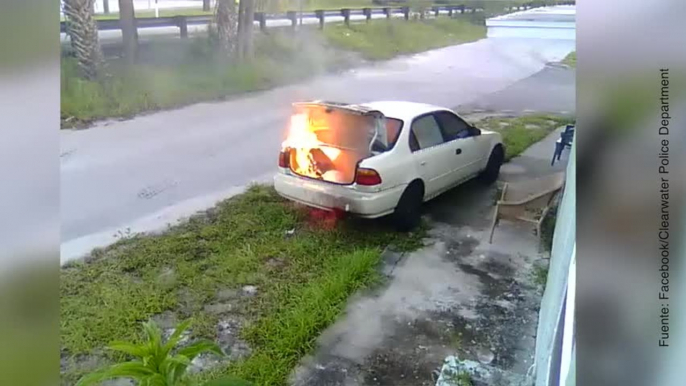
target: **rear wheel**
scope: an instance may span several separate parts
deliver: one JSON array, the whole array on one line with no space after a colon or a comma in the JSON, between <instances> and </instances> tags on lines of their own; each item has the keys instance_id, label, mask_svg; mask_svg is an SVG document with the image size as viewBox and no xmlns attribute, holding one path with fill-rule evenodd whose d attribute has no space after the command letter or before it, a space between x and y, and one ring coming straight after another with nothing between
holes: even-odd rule
<instances>
[{"instance_id":1,"label":"rear wheel","mask_svg":"<svg viewBox=\"0 0 686 386\"><path fill-rule=\"evenodd\" d=\"M504 152L502 146L496 146L492 151L485 169L479 176L480 180L486 184L490 184L494 183L497 179L499 175L500 169L504 161Z\"/></svg>"},{"instance_id":2,"label":"rear wheel","mask_svg":"<svg viewBox=\"0 0 686 386\"><path fill-rule=\"evenodd\" d=\"M394 211L393 216L394 225L397 230L403 232L407 232L413 230L419 225L421 218L421 208L423 201L423 188L418 184L411 184L405 191L401 197Z\"/></svg>"}]
</instances>

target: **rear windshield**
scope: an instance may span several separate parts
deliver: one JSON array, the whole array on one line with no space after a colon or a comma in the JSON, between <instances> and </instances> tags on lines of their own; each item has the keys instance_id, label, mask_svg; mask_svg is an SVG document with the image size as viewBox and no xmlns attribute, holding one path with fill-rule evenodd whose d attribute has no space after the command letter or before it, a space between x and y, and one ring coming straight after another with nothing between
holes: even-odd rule
<instances>
[{"instance_id":1,"label":"rear windshield","mask_svg":"<svg viewBox=\"0 0 686 386\"><path fill-rule=\"evenodd\" d=\"M385 118L386 135L387 145L384 145L381 141L377 141L373 144L372 151L378 153L382 153L389 150L393 148L398 139L403 125L401 120L393 118Z\"/></svg>"},{"instance_id":2,"label":"rear windshield","mask_svg":"<svg viewBox=\"0 0 686 386\"><path fill-rule=\"evenodd\" d=\"M291 123L290 139L301 145L304 139L301 135L313 136L309 140L315 140L320 143L339 148L361 151L368 149L374 132L375 118L371 116L351 113L344 110L305 107L296 110L296 115Z\"/></svg>"}]
</instances>

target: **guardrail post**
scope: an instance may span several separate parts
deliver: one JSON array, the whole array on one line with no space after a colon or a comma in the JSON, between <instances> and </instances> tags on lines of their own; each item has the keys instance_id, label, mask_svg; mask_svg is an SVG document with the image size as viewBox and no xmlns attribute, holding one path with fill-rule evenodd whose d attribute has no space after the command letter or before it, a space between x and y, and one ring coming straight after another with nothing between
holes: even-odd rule
<instances>
[{"instance_id":1,"label":"guardrail post","mask_svg":"<svg viewBox=\"0 0 686 386\"><path fill-rule=\"evenodd\" d=\"M450 6L448 8L448 15L451 19L453 16L453 11L454 7Z\"/></svg>"},{"instance_id":2,"label":"guardrail post","mask_svg":"<svg viewBox=\"0 0 686 386\"><path fill-rule=\"evenodd\" d=\"M324 28L325 20L324 10L315 10L315 14L319 21L319 28L322 29Z\"/></svg>"},{"instance_id":3,"label":"guardrail post","mask_svg":"<svg viewBox=\"0 0 686 386\"><path fill-rule=\"evenodd\" d=\"M266 32L266 27L267 29L266 22L266 16L264 12L255 12L254 15L255 21L256 19L259 23L259 27L262 32Z\"/></svg>"},{"instance_id":4,"label":"guardrail post","mask_svg":"<svg viewBox=\"0 0 686 386\"><path fill-rule=\"evenodd\" d=\"M410 7L402 7L402 10L404 17L405 20L409 20Z\"/></svg>"},{"instance_id":5,"label":"guardrail post","mask_svg":"<svg viewBox=\"0 0 686 386\"><path fill-rule=\"evenodd\" d=\"M371 20L372 12L371 8L364 8L363 11L363 13L366 17L366 21L369 22Z\"/></svg>"},{"instance_id":6,"label":"guardrail post","mask_svg":"<svg viewBox=\"0 0 686 386\"><path fill-rule=\"evenodd\" d=\"M188 38L187 20L186 16L176 16L175 18L176 23L180 30L180 37L183 38Z\"/></svg>"},{"instance_id":7,"label":"guardrail post","mask_svg":"<svg viewBox=\"0 0 686 386\"><path fill-rule=\"evenodd\" d=\"M465 12L465 5L463 4L464 5L459 5L457 8L459 9L461 14L464 14Z\"/></svg>"},{"instance_id":8,"label":"guardrail post","mask_svg":"<svg viewBox=\"0 0 686 386\"><path fill-rule=\"evenodd\" d=\"M344 18L344 21L345 25L349 27L350 25L350 9L341 9L341 14Z\"/></svg>"},{"instance_id":9,"label":"guardrail post","mask_svg":"<svg viewBox=\"0 0 686 386\"><path fill-rule=\"evenodd\" d=\"M391 17L391 8L387 7L385 7L384 6L383 11L386 16L386 17L390 19Z\"/></svg>"},{"instance_id":10,"label":"guardrail post","mask_svg":"<svg viewBox=\"0 0 686 386\"><path fill-rule=\"evenodd\" d=\"M291 26L294 30L296 28L297 22L297 15L295 11L287 11L287 17L291 22Z\"/></svg>"},{"instance_id":11,"label":"guardrail post","mask_svg":"<svg viewBox=\"0 0 686 386\"><path fill-rule=\"evenodd\" d=\"M436 6L434 7L432 7L433 13L434 11L434 16L437 18L439 15L440 8Z\"/></svg>"}]
</instances>

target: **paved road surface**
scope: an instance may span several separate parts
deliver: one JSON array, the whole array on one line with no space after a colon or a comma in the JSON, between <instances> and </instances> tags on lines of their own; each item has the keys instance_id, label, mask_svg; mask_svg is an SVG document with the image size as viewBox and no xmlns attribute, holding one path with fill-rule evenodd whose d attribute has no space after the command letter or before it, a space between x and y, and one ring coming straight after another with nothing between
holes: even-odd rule
<instances>
[{"instance_id":1,"label":"paved road surface","mask_svg":"<svg viewBox=\"0 0 686 386\"><path fill-rule=\"evenodd\" d=\"M459 107L460 112L470 112L476 110L482 110L488 112L513 112L517 113L538 112L560 113L566 114L575 112L576 81L575 70L559 64L553 64L547 66L542 70L531 76L521 80L504 89L477 99Z\"/></svg>"},{"instance_id":2,"label":"paved road surface","mask_svg":"<svg viewBox=\"0 0 686 386\"><path fill-rule=\"evenodd\" d=\"M505 88L540 71L547 62L559 61L574 48L574 41L493 39L486 39L473 43L449 47L316 79L302 84L284 87L225 102L199 104L176 110L157 113L86 130L61 132L61 187L62 261L87 253L94 246L110 243L114 234L129 227L134 232L158 229L197 210L211 206L219 199L236 192L252 181L269 181L275 170L278 152L292 102L307 99L323 99L361 102L375 100L408 100L450 106L463 105ZM537 93L529 93L515 98L539 98Z\"/></svg>"}]
</instances>

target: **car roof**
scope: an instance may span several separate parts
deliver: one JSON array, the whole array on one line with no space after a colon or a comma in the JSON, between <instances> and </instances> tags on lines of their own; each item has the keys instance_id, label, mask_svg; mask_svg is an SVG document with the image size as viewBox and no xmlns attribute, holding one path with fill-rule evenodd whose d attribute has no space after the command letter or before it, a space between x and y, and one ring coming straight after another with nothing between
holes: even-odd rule
<instances>
[{"instance_id":1,"label":"car roof","mask_svg":"<svg viewBox=\"0 0 686 386\"><path fill-rule=\"evenodd\" d=\"M447 108L429 104L404 101L375 101L373 102L363 103L359 106L369 107L368 108L379 111L389 118L397 118L406 121L410 121L415 117L424 114L439 110L448 110Z\"/></svg>"}]
</instances>

